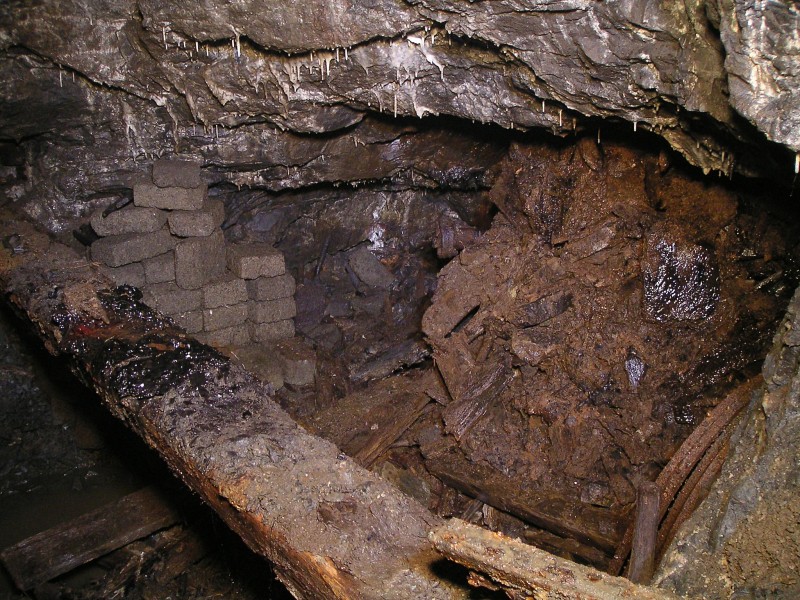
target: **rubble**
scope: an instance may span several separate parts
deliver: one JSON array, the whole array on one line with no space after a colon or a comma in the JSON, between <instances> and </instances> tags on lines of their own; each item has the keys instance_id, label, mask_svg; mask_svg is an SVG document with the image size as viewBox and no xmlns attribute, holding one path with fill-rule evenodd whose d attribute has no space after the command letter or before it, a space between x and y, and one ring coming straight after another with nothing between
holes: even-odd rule
<instances>
[{"instance_id":1,"label":"rubble","mask_svg":"<svg viewBox=\"0 0 800 600\"><path fill-rule=\"evenodd\" d=\"M706 493L725 456L728 425L749 396L739 391L723 401L729 391L749 378L766 351L775 319L787 302L786 290L767 273L787 274L779 264L794 261L791 239L774 234L778 222L765 217L758 235L739 235L751 218L735 196L722 187L698 187L678 172L663 173L653 157L633 156L629 150L607 141L593 171L582 169L583 157L598 147L593 139L583 138L574 149L561 150L521 144L513 147L491 194L500 211L491 228L469 244L442 269L434 296L421 324L448 395L434 410L419 444L426 468L442 481L500 511L566 539L535 535L531 540L618 573L630 551L632 528L605 538L582 531L631 510L639 487L655 480L663 493L659 519L665 521L650 549L659 558L677 526ZM552 505L569 506L574 531L563 530L564 520L540 511L541 498L559 497ZM695 449L696 437L712 436ZM518 532L520 524L498 523ZM599 510L584 521L575 516Z\"/></svg>"}]
</instances>

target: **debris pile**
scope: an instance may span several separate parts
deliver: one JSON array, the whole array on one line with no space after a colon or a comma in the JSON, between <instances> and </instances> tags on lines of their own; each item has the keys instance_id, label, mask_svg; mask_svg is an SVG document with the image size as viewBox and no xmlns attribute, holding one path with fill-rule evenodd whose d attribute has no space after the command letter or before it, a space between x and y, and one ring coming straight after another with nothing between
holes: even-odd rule
<instances>
[{"instance_id":1,"label":"debris pile","mask_svg":"<svg viewBox=\"0 0 800 600\"><path fill-rule=\"evenodd\" d=\"M117 282L141 288L146 302L168 316L177 324L202 341L219 346L226 346L285 339L293 336L296 310L294 299L295 281L286 271L283 253L266 244L226 245L221 226L225 215L222 202L207 197L207 186L201 181L199 164L178 160L160 160L153 163L152 180L134 184L133 203L115 210L113 206L95 213L90 225L101 238L91 246L92 259L106 265L108 274Z\"/></svg>"},{"instance_id":2,"label":"debris pile","mask_svg":"<svg viewBox=\"0 0 800 600\"><path fill-rule=\"evenodd\" d=\"M690 181L654 157L586 138L564 150L514 145L491 193L500 211L491 229L442 269L437 290L422 325L450 397L441 412L443 442L425 458L465 464L468 472L486 471L503 481L509 500L533 493L558 493L570 501L617 511L631 505L640 482L653 480L681 442L725 392L762 359L791 284L779 263L792 249L765 216L757 226L727 189Z\"/></svg>"},{"instance_id":3,"label":"debris pile","mask_svg":"<svg viewBox=\"0 0 800 600\"><path fill-rule=\"evenodd\" d=\"M408 339L428 349L415 360L395 361L376 383L343 374L342 398L327 399L309 415L295 410L295 416L365 466L377 471L441 516L455 516L519 538L548 551L605 569L619 570L629 553L632 510L639 487L657 482L667 503L660 509L663 517L688 474L678 468L722 458L730 422L713 416L751 385L796 278L797 248L789 231L782 230L780 207L765 200L754 212L749 204L754 193L697 181L656 154L585 138L573 145L515 144L498 169L490 198L500 211L483 234L457 223L450 229L465 232L449 248L442 233L433 244L440 258L453 257L439 272L436 290L420 321L425 340L397 336L392 357ZM712 433L708 458L687 462L683 443L702 421ZM685 513L671 510L659 532L659 554ZM396 332L383 330L381 343L388 348ZM710 467L691 476L712 479L716 469ZM695 505L678 493L675 504Z\"/></svg>"}]
</instances>

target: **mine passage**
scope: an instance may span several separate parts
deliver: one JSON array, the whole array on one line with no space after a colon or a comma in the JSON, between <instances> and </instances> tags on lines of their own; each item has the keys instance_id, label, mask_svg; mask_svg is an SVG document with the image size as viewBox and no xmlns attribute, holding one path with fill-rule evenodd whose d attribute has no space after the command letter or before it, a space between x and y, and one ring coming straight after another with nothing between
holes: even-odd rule
<instances>
[{"instance_id":1,"label":"mine passage","mask_svg":"<svg viewBox=\"0 0 800 600\"><path fill-rule=\"evenodd\" d=\"M103 330L104 312L122 312L158 329L162 321L127 305L142 300L165 314L170 326L134 351L140 361L129 382L124 369L111 381L120 397L164 395L182 379L212 402L207 369L227 368L199 345L171 355L170 331L184 331L248 367L297 421L443 518L456 517L523 540L555 554L617 574L627 561L638 490L654 480L676 493L693 471L672 473L673 463L685 459L684 440L703 422L718 441L707 451L716 457L742 402L726 417L714 416L738 389L751 389L796 282L797 234L790 207L751 185L701 177L678 158L616 135L600 144L593 136L497 140L423 128L414 133L480 149L471 170L449 166L450 178L435 191L362 188L332 192L312 190L300 197L243 190L222 185L208 189L193 161L159 160L148 169L149 179L115 201L105 200L76 232L86 253L121 287L104 301L72 296L98 323L72 330L89 340ZM697 501L671 496L662 510L654 553L657 561ZM106 341L97 359L105 372L127 362L131 348L121 333ZM320 504L316 512L323 523L335 523L347 505Z\"/></svg>"},{"instance_id":2,"label":"mine passage","mask_svg":"<svg viewBox=\"0 0 800 600\"><path fill-rule=\"evenodd\" d=\"M672 4L423 0L358 2L111 0L47 6L12 1L0 23L0 193L0 299L3 303L0 368L0 557L16 592L41 597L141 597L460 598L471 592L526 598L541 594L707 598L797 596L800 567L796 458L800 386L798 196L800 154L796 3L727 1ZM196 498L171 502L188 488Z\"/></svg>"},{"instance_id":3,"label":"mine passage","mask_svg":"<svg viewBox=\"0 0 800 600\"><path fill-rule=\"evenodd\" d=\"M673 154L616 135L599 144L593 135L567 139L473 136L450 129L407 129L412 149L433 139L453 143L425 168L439 182L436 190L369 187L272 194L222 185L207 187L196 161L161 159L146 167L147 178L116 199L104 199L71 242L121 288L95 297L79 285L63 291L64 301L91 318L85 325L60 323L76 353L96 353L93 364L120 397L160 397L187 386L213 405L212 371L227 379L224 355L247 366L303 428L326 439L439 517L457 517L522 540L560 556L616 574L627 565L639 491L656 481L657 507L652 559L657 563L718 472L734 420L757 381L760 368L797 279L797 232L790 205L749 183L703 178ZM319 522L333 526L351 510L346 502L317 506ZM448 162L465 147L474 151L470 168ZM25 254L23 239L6 238L11 253ZM206 347L172 340L173 335L197 337ZM162 318L135 307L143 301L164 314ZM117 319L142 323L127 334ZM368 127L387 129L379 120Z\"/></svg>"}]
</instances>

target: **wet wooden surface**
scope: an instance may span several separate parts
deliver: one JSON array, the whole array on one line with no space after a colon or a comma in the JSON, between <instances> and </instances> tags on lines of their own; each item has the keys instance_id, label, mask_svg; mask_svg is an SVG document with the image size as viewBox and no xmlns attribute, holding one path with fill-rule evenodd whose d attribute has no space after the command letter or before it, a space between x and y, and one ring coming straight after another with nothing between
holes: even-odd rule
<instances>
[{"instance_id":1,"label":"wet wooden surface","mask_svg":"<svg viewBox=\"0 0 800 600\"><path fill-rule=\"evenodd\" d=\"M4 298L33 325L51 353L67 356L77 376L94 389L107 408L126 423L164 458L173 471L208 503L253 550L272 561L277 575L292 593L301 598L461 598L464 589L444 582L430 570L439 557L427 540L428 531L442 521L382 479L360 467L330 443L308 434L270 400L267 387L222 355L192 339L138 301L132 289L115 289L95 266L10 213L0 214L0 237L16 236L13 248L0 247L0 285Z\"/></svg>"},{"instance_id":2,"label":"wet wooden surface","mask_svg":"<svg viewBox=\"0 0 800 600\"><path fill-rule=\"evenodd\" d=\"M29 590L38 585L178 521L180 517L177 512L155 488L145 488L115 502L21 541L0 553L0 558L19 590Z\"/></svg>"}]
</instances>

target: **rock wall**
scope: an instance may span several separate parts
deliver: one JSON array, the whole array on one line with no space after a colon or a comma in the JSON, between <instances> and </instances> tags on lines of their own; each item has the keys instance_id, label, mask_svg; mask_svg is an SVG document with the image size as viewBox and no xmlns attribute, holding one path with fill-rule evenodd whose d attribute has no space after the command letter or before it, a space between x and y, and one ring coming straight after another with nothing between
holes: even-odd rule
<instances>
[{"instance_id":1,"label":"rock wall","mask_svg":"<svg viewBox=\"0 0 800 600\"><path fill-rule=\"evenodd\" d=\"M377 182L411 173L411 159L432 140L407 120L438 115L496 125L508 131L543 128L562 136L624 122L630 131L652 131L704 171L770 173L791 180L795 152L800 151L797 41L798 9L793 3L733 1L668 3L571 1L520 3L513 0L479 3L450 0L290 3L257 0L198 3L108 0L89 3L10 2L0 17L0 73L6 84L0 93L0 137L7 155L6 194L14 201L28 201L27 211L54 230L64 229L66 221L86 212L94 195L113 193L142 158L177 153L200 159L218 181L285 191L323 182ZM484 169L492 162L491 154L459 151L454 155ZM379 126L368 115L385 115Z\"/></svg>"}]
</instances>

